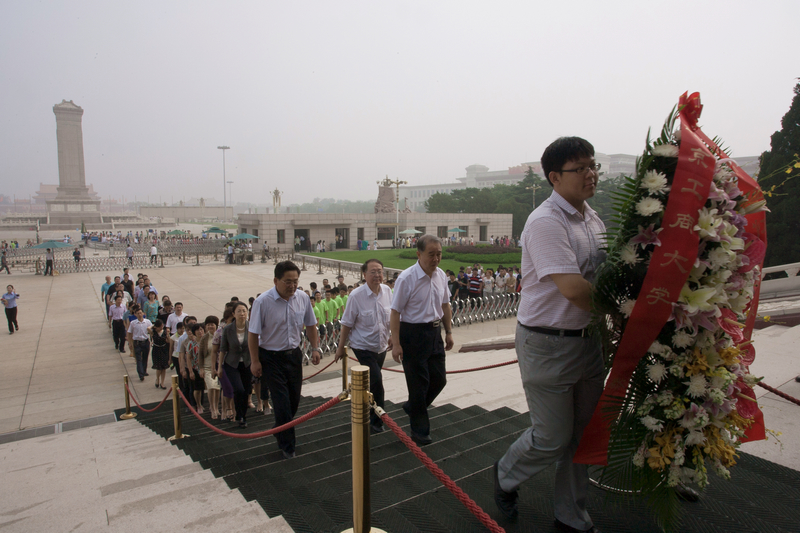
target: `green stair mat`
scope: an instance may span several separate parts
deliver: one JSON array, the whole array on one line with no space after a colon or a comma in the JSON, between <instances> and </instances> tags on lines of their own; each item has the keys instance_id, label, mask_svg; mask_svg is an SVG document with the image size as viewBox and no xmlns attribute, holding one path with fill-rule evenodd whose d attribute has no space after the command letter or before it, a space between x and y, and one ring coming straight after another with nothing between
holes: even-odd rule
<instances>
[{"instance_id":1,"label":"green stair mat","mask_svg":"<svg viewBox=\"0 0 800 533\"><path fill-rule=\"evenodd\" d=\"M340 532L352 526L352 479L350 455L350 404L346 401L296 428L299 456L289 461L282 460L274 438L244 440L219 437L190 416L183 415L183 429L193 437L175 444L240 492L248 501L257 501L269 516L282 515L296 533ZM516 523L502 520L493 501L492 465L530 424L529 417L506 408L488 411L476 406L462 410L449 404L431 408L433 444L422 448L472 499L509 532L553 532L553 465L520 487L520 515ZM740 453L739 464L732 469L732 481L724 481L711 474L711 484L697 503L681 503L684 512L681 533L800 532L800 473L745 453ZM487 529L387 430L370 438L372 526L392 533L441 532L481 532ZM589 506L596 525L604 532L635 533L660 532L642 499L631 496L621 506L610 502L605 492L592 486L589 491ZM165 438L173 434L171 405L167 405L154 414L138 412L137 420ZM274 417L254 414L248 418L248 433L273 427ZM387 401L386 410L406 432L408 419L398 405ZM303 397L298 416L323 404L328 398ZM231 430L231 423L218 423L224 429Z\"/></svg>"}]
</instances>

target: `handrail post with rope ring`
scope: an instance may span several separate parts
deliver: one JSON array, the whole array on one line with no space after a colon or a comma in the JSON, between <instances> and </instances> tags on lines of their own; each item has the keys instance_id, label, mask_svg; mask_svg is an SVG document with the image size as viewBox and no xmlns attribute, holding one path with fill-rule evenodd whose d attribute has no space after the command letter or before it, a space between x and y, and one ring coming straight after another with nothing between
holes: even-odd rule
<instances>
[{"instance_id":1,"label":"handrail post with rope ring","mask_svg":"<svg viewBox=\"0 0 800 533\"><path fill-rule=\"evenodd\" d=\"M353 511L353 527L345 532L361 533L378 532L381 531L371 527L370 479L369 428L371 397L369 389L369 366L359 365L352 367L351 412L352 441Z\"/></svg>"},{"instance_id":2,"label":"handrail post with rope ring","mask_svg":"<svg viewBox=\"0 0 800 533\"><path fill-rule=\"evenodd\" d=\"M175 433L172 437L169 437L169 441L179 440L185 437L191 436L187 434L182 434L182 429L180 407L179 388L177 375L172 375L173 406L174 429Z\"/></svg>"},{"instance_id":3,"label":"handrail post with rope ring","mask_svg":"<svg viewBox=\"0 0 800 533\"><path fill-rule=\"evenodd\" d=\"M345 346L344 350L345 354L342 359L342 390L347 392L348 388L348 375L347 377L348 370L347 353L347 349Z\"/></svg>"},{"instance_id":4,"label":"handrail post with rope ring","mask_svg":"<svg viewBox=\"0 0 800 533\"><path fill-rule=\"evenodd\" d=\"M120 416L120 420L125 420L135 418L138 414L131 412L130 401L130 397L128 391L129 376L124 374L124 379L123 381L124 385L123 389L125 394L125 402L126 412Z\"/></svg>"}]
</instances>

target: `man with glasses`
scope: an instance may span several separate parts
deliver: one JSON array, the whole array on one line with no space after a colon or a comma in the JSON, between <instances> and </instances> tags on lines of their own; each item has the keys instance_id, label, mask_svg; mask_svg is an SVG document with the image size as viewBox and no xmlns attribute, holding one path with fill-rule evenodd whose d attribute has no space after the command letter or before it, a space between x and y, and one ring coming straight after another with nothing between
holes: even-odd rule
<instances>
[{"instance_id":1,"label":"man with glasses","mask_svg":"<svg viewBox=\"0 0 800 533\"><path fill-rule=\"evenodd\" d=\"M604 259L602 250L604 223L585 201L595 195L600 167L595 161L593 145L579 137L562 137L548 146L540 159L544 173L555 192L528 217L523 233L522 286L516 334L516 351L532 424L494 466L494 498L500 510L508 520L517 517L518 486L555 462L555 529L568 532L597 532L586 509L589 478L587 466L573 463L573 457L584 429L591 417L602 392L604 377L604 365L599 341L588 336L586 329L590 321L592 284L596 270Z\"/></svg>"},{"instance_id":2,"label":"man with glasses","mask_svg":"<svg viewBox=\"0 0 800 533\"><path fill-rule=\"evenodd\" d=\"M367 283L352 291L340 322L342 326L340 340L334 359L337 362L346 356L345 345L349 337L351 348L360 364L369 366L370 382L370 390L377 405L384 409L384 390L381 371L386 355L387 349L392 348L389 328L392 298L392 293L389 287L383 284L383 263L377 259L369 259L360 267ZM382 432L384 428L381 419L372 411L370 417L370 429L373 434Z\"/></svg>"},{"instance_id":3,"label":"man with glasses","mask_svg":"<svg viewBox=\"0 0 800 533\"><path fill-rule=\"evenodd\" d=\"M275 417L275 428L291 421L296 413L299 405L303 377L302 370L303 353L300 347L302 340L302 329L306 326L306 334L312 347L312 363L318 366L321 356L316 318L308 296L297 291L300 269L291 260L276 264L274 271L274 287L256 298L251 309L248 343L251 356L251 373L255 377L265 376L261 381L262 392L266 386L272 398ZM275 434L285 460L295 457L295 432L293 428ZM268 397L263 391L261 397Z\"/></svg>"}]
</instances>

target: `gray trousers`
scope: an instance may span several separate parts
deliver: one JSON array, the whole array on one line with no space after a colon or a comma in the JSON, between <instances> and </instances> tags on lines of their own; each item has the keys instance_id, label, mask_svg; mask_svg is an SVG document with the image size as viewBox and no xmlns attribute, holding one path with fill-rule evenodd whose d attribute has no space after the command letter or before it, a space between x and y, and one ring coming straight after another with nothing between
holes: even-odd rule
<instances>
[{"instance_id":1,"label":"gray trousers","mask_svg":"<svg viewBox=\"0 0 800 533\"><path fill-rule=\"evenodd\" d=\"M598 342L590 338L552 336L533 332L518 324L515 341L521 375L532 424L510 447L498 463L498 475L501 488L510 493L521 484L552 464L556 463L554 495L555 501L555 518L577 530L588 530L593 524L586 508L588 481L588 466L571 462L583 431L590 420L603 389L604 371L601 350Z\"/></svg>"}]
</instances>

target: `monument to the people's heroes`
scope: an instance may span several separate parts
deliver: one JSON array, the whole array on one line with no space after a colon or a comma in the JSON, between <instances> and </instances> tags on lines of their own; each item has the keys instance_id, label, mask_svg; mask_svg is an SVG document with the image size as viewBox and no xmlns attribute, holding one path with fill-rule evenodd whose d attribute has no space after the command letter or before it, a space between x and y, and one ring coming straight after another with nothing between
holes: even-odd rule
<instances>
[{"instance_id":1,"label":"monument to the people's heroes","mask_svg":"<svg viewBox=\"0 0 800 533\"><path fill-rule=\"evenodd\" d=\"M99 211L100 201L91 199L85 181L82 123L83 109L70 101L63 100L60 104L54 105L53 111L56 116L58 156L59 184L56 198L47 202L48 224L55 225L62 224L77 228L83 224L98 224L103 221Z\"/></svg>"}]
</instances>

